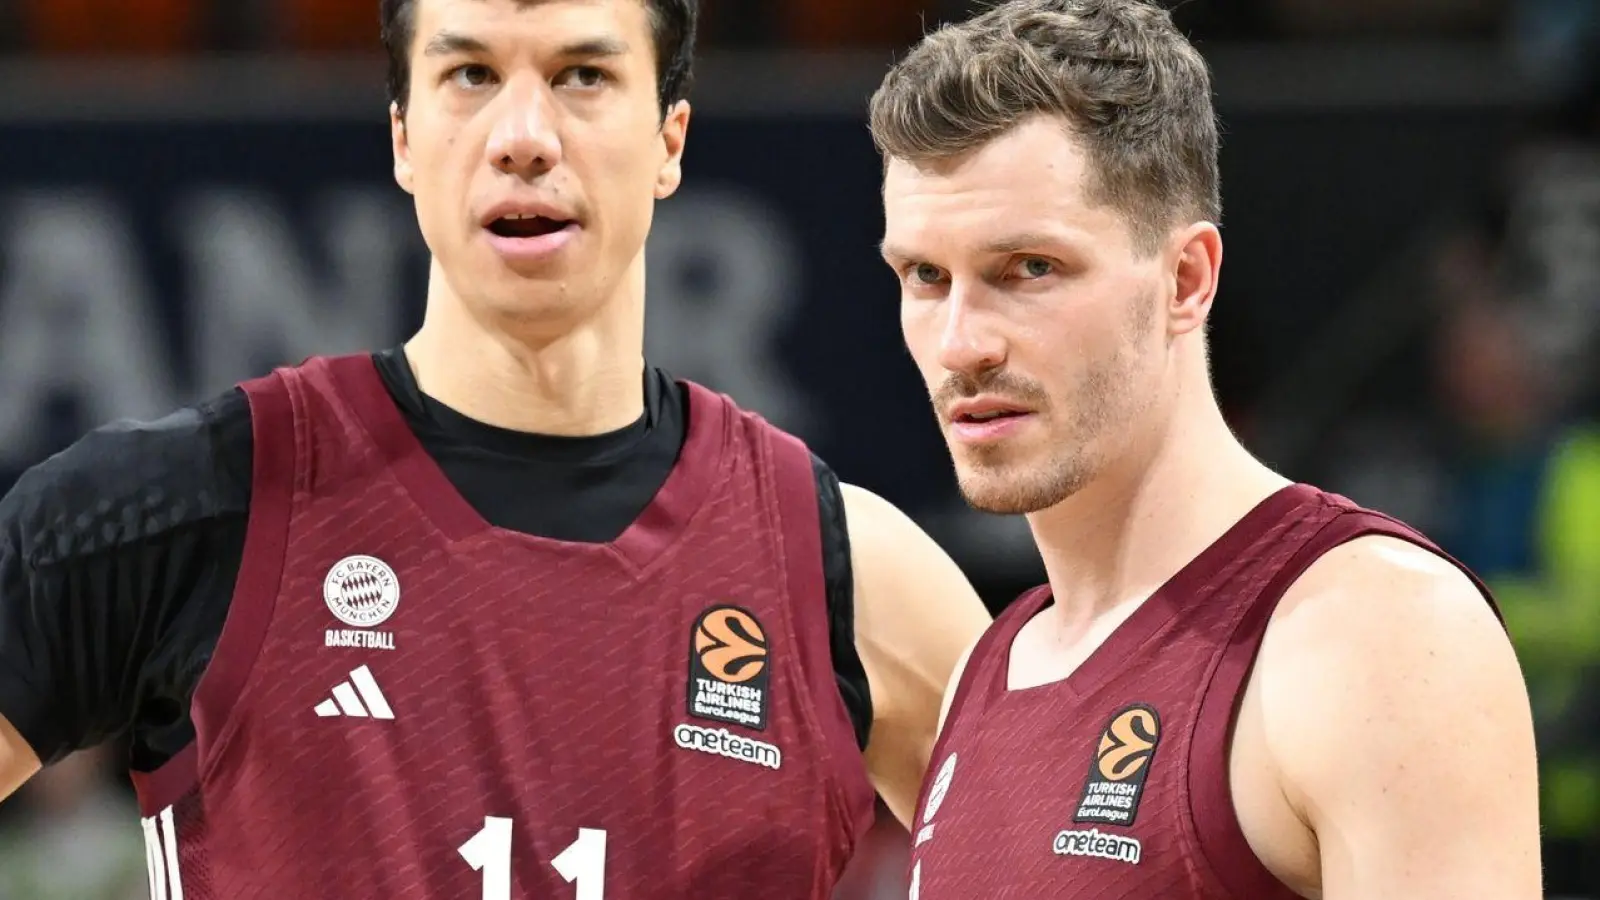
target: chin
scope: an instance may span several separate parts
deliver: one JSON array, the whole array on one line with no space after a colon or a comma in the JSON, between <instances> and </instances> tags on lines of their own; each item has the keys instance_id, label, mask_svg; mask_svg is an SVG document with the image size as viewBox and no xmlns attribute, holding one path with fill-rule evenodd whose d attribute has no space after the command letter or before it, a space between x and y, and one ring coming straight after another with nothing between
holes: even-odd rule
<instances>
[{"instance_id":1,"label":"chin","mask_svg":"<svg viewBox=\"0 0 1600 900\"><path fill-rule=\"evenodd\" d=\"M981 512L1003 515L1026 515L1053 507L1079 492L1089 481L1092 474L1087 467L1076 464L1078 460L1054 460L1047 464L1017 465L990 465L981 463L957 462L957 473L960 492L970 507Z\"/></svg>"}]
</instances>

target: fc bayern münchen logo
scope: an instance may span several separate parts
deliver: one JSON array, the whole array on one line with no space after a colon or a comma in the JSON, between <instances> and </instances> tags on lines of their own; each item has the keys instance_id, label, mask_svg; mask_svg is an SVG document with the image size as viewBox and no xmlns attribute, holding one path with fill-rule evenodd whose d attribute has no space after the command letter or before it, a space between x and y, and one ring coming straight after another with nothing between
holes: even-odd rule
<instances>
[{"instance_id":1,"label":"fc bayern m\u00fcnchen logo","mask_svg":"<svg viewBox=\"0 0 1600 900\"><path fill-rule=\"evenodd\" d=\"M341 621L353 627L373 627L387 620L394 612L397 606L400 592L396 574L387 564L371 556L355 555L343 559L330 570L324 581L324 598L331 612Z\"/></svg>"}]
</instances>

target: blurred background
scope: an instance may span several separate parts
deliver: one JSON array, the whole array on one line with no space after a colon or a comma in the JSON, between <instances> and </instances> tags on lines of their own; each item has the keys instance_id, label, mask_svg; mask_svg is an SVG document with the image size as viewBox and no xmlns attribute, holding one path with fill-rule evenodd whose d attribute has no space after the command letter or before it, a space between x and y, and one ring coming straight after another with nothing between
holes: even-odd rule
<instances>
[{"instance_id":1,"label":"blurred background","mask_svg":"<svg viewBox=\"0 0 1600 900\"><path fill-rule=\"evenodd\" d=\"M1600 897L1600 454L1595 362L1600 319L1600 5L1590 0L1189 0L1175 14L1212 63L1223 121L1227 259L1212 328L1217 386L1229 417L1251 448L1287 474L1346 494L1426 530L1496 586L1529 679L1540 727L1550 896ZM0 20L0 485L89 428L118 416L151 417L284 362L397 342L418 323L426 259L406 197L392 184L374 0L3 0ZM889 62L928 26L968 13L965 0L708 0L686 188L660 210L650 246L650 356L679 374L714 385L807 439L841 474L902 506L947 546L997 609L1043 576L1021 520L973 515L961 504L917 377L899 345L894 280L877 259L879 164L864 128L864 103ZM0 810L0 898L107 900L146 896L143 845L117 747L54 767ZM840 900L904 897L905 836L886 819L855 865Z\"/></svg>"}]
</instances>

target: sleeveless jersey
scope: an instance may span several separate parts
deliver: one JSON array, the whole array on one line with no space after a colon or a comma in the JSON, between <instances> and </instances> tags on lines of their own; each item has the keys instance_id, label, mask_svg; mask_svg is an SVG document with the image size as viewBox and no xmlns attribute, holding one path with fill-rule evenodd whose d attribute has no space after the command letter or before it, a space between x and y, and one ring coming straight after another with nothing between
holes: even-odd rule
<instances>
[{"instance_id":1,"label":"sleeveless jersey","mask_svg":"<svg viewBox=\"0 0 1600 900\"><path fill-rule=\"evenodd\" d=\"M832 671L815 476L805 446L705 388L689 384L689 427L680 459L653 501L617 540L602 544L568 543L492 528L453 488L414 436L367 355L313 360L246 385L256 434L253 490L245 554L228 619L192 703L196 741L158 772L137 777L156 900L383 897L387 900L562 900L826 898L872 816L873 793Z\"/></svg>"},{"instance_id":2,"label":"sleeveless jersey","mask_svg":"<svg viewBox=\"0 0 1600 900\"><path fill-rule=\"evenodd\" d=\"M1396 521L1305 485L1291 485L1262 502L1151 596L1066 680L1014 691L1007 688L1010 650L1021 627L1050 603L1048 586L1027 593L1005 610L972 651L934 755L936 770L923 787L911 858L911 900L969 900L974 897L1076 900L1291 900L1297 896L1269 873L1250 848L1236 817L1229 785L1228 748L1234 714L1273 610L1290 585L1327 550L1363 535L1388 535L1443 553L1423 537Z\"/></svg>"}]
</instances>

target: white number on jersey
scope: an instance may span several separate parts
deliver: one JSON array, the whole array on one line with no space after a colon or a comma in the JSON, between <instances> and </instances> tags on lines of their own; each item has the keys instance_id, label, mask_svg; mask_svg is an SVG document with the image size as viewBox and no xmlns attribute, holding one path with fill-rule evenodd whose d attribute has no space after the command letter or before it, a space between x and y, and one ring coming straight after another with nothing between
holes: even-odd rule
<instances>
[{"instance_id":1,"label":"white number on jersey","mask_svg":"<svg viewBox=\"0 0 1600 900\"><path fill-rule=\"evenodd\" d=\"M457 850L473 869L483 873L482 900L511 900L512 819L500 817L486 817L483 828ZM576 900L603 900L607 836L605 830L580 828L578 838L555 857L551 864L566 881L576 885Z\"/></svg>"},{"instance_id":2,"label":"white number on jersey","mask_svg":"<svg viewBox=\"0 0 1600 900\"><path fill-rule=\"evenodd\" d=\"M172 806L168 806L156 816L141 818L141 824L145 838L150 897L154 900L184 900L183 882L179 866L178 846Z\"/></svg>"}]
</instances>

